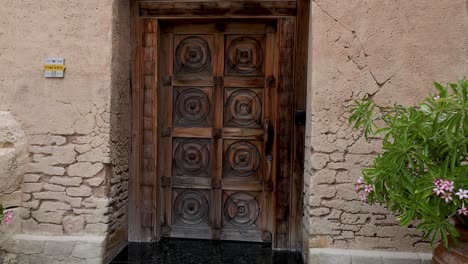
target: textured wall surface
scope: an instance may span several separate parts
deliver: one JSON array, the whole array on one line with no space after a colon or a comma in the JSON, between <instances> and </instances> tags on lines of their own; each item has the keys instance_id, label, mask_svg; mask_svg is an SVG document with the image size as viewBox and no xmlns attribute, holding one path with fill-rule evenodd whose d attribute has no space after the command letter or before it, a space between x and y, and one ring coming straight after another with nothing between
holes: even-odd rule
<instances>
[{"instance_id":1,"label":"textured wall surface","mask_svg":"<svg viewBox=\"0 0 468 264\"><path fill-rule=\"evenodd\" d=\"M10 206L20 206L10 240L1 242L0 248L8 250L7 258L22 263L99 263L118 249L127 239L128 166L130 113L129 104L129 0L80 1L52 0L4 0L0 6L0 121L0 169L11 168L0 175L0 200ZM305 169L305 212L304 223L307 245L313 248L372 249L426 252L429 248L414 228L402 229L384 207L363 205L356 197L353 184L360 173L360 168L368 164L379 150L375 142L367 143L346 124L347 108L353 99L368 95L381 104L413 104L430 91L432 81L453 81L468 74L468 9L466 0L442 0L438 1L314 0L311 12L308 112ZM65 57L66 72L64 79L47 79L43 77L42 67L45 57Z\"/></svg>"},{"instance_id":2,"label":"textured wall surface","mask_svg":"<svg viewBox=\"0 0 468 264\"><path fill-rule=\"evenodd\" d=\"M374 155L379 152L378 141L367 143L360 134L353 132L347 123L348 107L354 98L361 98L367 94L380 104L398 103L407 105L416 103L431 90L433 81L454 81L468 74L468 31L467 2L463 0L451 0L431 1L423 0L399 1L355 0L351 1L331 0L313 0L312 5L311 35L309 68L308 107L305 171L305 214L304 223L310 248L322 247L352 249L374 249L408 251L428 251L429 247L414 227L400 228L392 215L380 206L368 206L358 201L353 185L360 174L360 168L370 163Z\"/></svg>"},{"instance_id":3,"label":"textured wall surface","mask_svg":"<svg viewBox=\"0 0 468 264\"><path fill-rule=\"evenodd\" d=\"M5 0L0 7L0 110L14 117L25 132L30 162L22 167L24 171L21 188L23 195L17 198L24 209L17 217L22 219L22 228L18 235L2 246L9 252L16 254L21 261L35 263L36 257L27 255L38 254L50 257L49 263L55 260L67 263L80 263L84 261L99 261L109 253L108 248L116 248L126 241L127 224L126 216L128 195L129 115L129 1L107 0L103 1L27 0L23 1ZM45 57L64 57L66 70L64 79L48 79L43 77L42 69Z\"/></svg>"}]
</instances>

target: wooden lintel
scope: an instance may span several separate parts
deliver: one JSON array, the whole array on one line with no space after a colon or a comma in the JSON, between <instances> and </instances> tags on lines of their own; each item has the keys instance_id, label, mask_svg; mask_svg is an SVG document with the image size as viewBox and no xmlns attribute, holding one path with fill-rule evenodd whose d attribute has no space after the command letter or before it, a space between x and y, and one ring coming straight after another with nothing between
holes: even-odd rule
<instances>
[{"instance_id":1,"label":"wooden lintel","mask_svg":"<svg viewBox=\"0 0 468 264\"><path fill-rule=\"evenodd\" d=\"M196 16L211 17L209 16L240 17L259 16L266 17L273 17L296 16L297 12L297 6L296 1L226 1L212 2L198 1L176 2L146 1L140 3L140 16L143 17L153 16L160 17L171 17L184 16L182 17Z\"/></svg>"}]
</instances>

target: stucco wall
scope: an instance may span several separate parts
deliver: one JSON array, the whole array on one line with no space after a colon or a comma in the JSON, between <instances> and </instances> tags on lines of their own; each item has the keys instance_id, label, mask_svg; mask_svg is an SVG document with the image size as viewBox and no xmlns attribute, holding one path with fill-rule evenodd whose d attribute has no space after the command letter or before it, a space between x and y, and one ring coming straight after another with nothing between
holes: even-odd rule
<instances>
[{"instance_id":1,"label":"stucco wall","mask_svg":"<svg viewBox=\"0 0 468 264\"><path fill-rule=\"evenodd\" d=\"M91 1L37 0L4 0L0 6L0 109L25 133L19 144L2 144L0 151L7 145L23 164L13 177L24 174L23 180L11 179L13 188L0 191L1 200L24 208L16 217L22 227L15 230L19 233L0 246L8 250L10 256L26 263L36 260L48 263L55 261L70 263L97 263L126 240L129 136L129 1L119 0ZM374 142L368 144L346 124L347 108L353 99L368 94L381 104L401 103L414 104L430 90L432 81L453 81L468 74L468 13L466 0L359 1L315 0L312 4L311 16L308 106L305 170L305 212L304 223L307 247L321 247L355 249L377 249L407 251L427 251L429 247L413 228L402 229L383 207L363 205L356 197L353 184L360 173L360 168L370 162L373 154L379 151ZM43 77L42 67L45 57L65 57L66 72L64 79L47 79Z\"/></svg>"},{"instance_id":2,"label":"stucco wall","mask_svg":"<svg viewBox=\"0 0 468 264\"><path fill-rule=\"evenodd\" d=\"M0 110L10 113L26 133L30 163L24 166L25 173L22 182L22 205L25 211L16 217L22 219L22 230L6 244L1 245L9 252L16 254L21 261L35 263L37 256L27 256L33 254L40 254L45 264L56 260L68 263L80 263L86 260L99 262L108 252L106 248L114 248L126 241L126 216L128 176L129 128L129 1L110 0L98 1L87 0L79 1L51 0L44 1L28 0L23 1L5 0L0 6ZM49 79L43 77L43 65L45 57L64 57L66 69L64 79Z\"/></svg>"},{"instance_id":3,"label":"stucco wall","mask_svg":"<svg viewBox=\"0 0 468 264\"><path fill-rule=\"evenodd\" d=\"M454 81L468 74L468 33L467 2L463 0L451 0L431 1L423 0L401 1L386 1L368 0L362 1L316 0L312 2L311 18L308 102L308 113L305 168L305 213L304 224L309 248L373 249L407 251L429 251L429 245L421 239L414 227L400 228L394 218L383 207L365 205L358 200L353 184L360 175L360 168L368 164L379 150L376 142L366 143L360 134L352 131L347 122L348 110L353 98L361 98L367 94L380 104L415 104L431 90L433 81Z\"/></svg>"}]
</instances>

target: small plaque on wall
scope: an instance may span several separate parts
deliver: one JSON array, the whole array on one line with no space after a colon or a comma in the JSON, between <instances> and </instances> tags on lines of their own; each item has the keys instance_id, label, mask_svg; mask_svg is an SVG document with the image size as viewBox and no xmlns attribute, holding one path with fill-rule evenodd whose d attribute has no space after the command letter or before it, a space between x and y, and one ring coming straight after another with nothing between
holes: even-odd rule
<instances>
[{"instance_id":1,"label":"small plaque on wall","mask_svg":"<svg viewBox=\"0 0 468 264\"><path fill-rule=\"evenodd\" d=\"M46 58L44 66L44 77L49 78L63 78L64 76L64 72L65 68L64 63L64 58Z\"/></svg>"}]
</instances>

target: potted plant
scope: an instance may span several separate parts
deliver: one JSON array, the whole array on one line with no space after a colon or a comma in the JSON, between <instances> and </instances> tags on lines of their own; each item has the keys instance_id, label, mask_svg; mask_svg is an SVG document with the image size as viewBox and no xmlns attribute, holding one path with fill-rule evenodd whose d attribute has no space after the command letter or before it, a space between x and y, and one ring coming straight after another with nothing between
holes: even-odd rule
<instances>
[{"instance_id":1,"label":"potted plant","mask_svg":"<svg viewBox=\"0 0 468 264\"><path fill-rule=\"evenodd\" d=\"M414 220L418 220L417 229L422 230L426 238L433 243L440 238L441 242L434 250L433 263L468 263L468 246L463 244L468 242L468 80L461 80L454 84L442 85L434 83L438 93L423 100L419 105L408 107L397 105L390 107L380 107L368 98L356 101L351 110L350 122L355 128L363 131L366 138L379 136L383 145L383 152L375 158L373 164L362 170L362 176L357 180L356 189L360 198L364 202L385 204L392 212L397 213L401 226L407 226Z\"/></svg>"}]
</instances>

